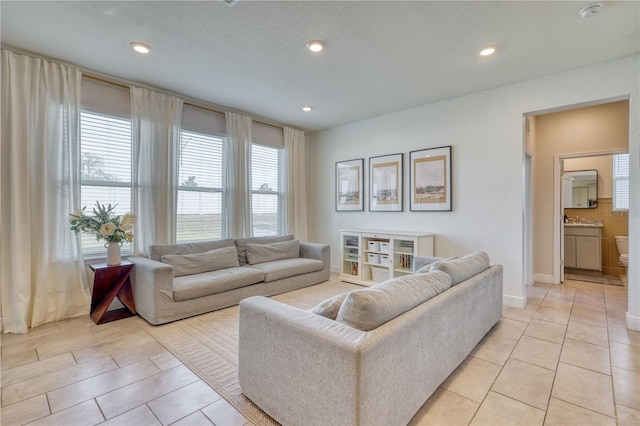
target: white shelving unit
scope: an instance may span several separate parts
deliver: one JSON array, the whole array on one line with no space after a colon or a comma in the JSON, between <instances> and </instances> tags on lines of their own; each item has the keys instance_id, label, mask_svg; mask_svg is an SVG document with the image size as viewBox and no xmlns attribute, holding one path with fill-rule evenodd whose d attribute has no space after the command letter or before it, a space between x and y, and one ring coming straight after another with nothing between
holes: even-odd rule
<instances>
[{"instance_id":1,"label":"white shelving unit","mask_svg":"<svg viewBox=\"0 0 640 426\"><path fill-rule=\"evenodd\" d=\"M341 230L341 263L340 280L367 286L373 285L384 280L412 273L414 256L434 256L434 234L400 231L346 230Z\"/></svg>"}]
</instances>

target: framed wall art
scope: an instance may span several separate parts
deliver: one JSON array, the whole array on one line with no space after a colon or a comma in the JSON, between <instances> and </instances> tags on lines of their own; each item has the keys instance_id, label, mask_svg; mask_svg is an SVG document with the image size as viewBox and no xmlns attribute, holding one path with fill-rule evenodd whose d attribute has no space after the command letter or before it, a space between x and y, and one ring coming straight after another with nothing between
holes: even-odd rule
<instances>
[{"instance_id":1,"label":"framed wall art","mask_svg":"<svg viewBox=\"0 0 640 426\"><path fill-rule=\"evenodd\" d=\"M384 211L399 212L403 210L403 154L394 154L369 158L369 211Z\"/></svg>"},{"instance_id":2,"label":"framed wall art","mask_svg":"<svg viewBox=\"0 0 640 426\"><path fill-rule=\"evenodd\" d=\"M452 211L451 159L451 146L445 146L410 152L410 211Z\"/></svg>"},{"instance_id":3,"label":"framed wall art","mask_svg":"<svg viewBox=\"0 0 640 426\"><path fill-rule=\"evenodd\" d=\"M363 190L364 180L363 176L364 168L364 158L338 162L336 164L336 186L335 190L336 196L336 211L364 211Z\"/></svg>"}]
</instances>

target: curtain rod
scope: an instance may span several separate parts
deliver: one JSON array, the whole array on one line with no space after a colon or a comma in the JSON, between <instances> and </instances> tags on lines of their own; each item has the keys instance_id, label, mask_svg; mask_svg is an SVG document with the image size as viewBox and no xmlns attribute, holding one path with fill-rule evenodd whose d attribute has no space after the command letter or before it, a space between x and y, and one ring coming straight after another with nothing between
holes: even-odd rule
<instances>
[{"instance_id":1,"label":"curtain rod","mask_svg":"<svg viewBox=\"0 0 640 426\"><path fill-rule=\"evenodd\" d=\"M101 77L83 72L82 76L85 78L124 89L129 90L130 86ZM183 104L191 107L199 109L224 115L227 112L219 110L206 106L196 104L188 101L184 101ZM252 118L252 121L260 124L275 128L280 130L284 130L284 126L277 125L259 120Z\"/></svg>"}]
</instances>

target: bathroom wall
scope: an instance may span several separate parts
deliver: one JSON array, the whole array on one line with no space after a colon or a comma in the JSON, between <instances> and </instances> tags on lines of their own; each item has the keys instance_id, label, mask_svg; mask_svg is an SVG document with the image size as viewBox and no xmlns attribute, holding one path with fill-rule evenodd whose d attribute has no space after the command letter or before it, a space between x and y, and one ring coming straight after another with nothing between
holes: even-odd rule
<instances>
[{"instance_id":1,"label":"bathroom wall","mask_svg":"<svg viewBox=\"0 0 640 426\"><path fill-rule=\"evenodd\" d=\"M628 212L612 211L612 156L589 157L564 160L565 171L586 170L594 169L598 171L598 207L593 209L564 209L565 214L572 219L602 220L603 224L602 233L602 256L603 274L617 276L624 275L625 271L618 263L619 252L618 254L614 236L619 235L628 235Z\"/></svg>"}]
</instances>

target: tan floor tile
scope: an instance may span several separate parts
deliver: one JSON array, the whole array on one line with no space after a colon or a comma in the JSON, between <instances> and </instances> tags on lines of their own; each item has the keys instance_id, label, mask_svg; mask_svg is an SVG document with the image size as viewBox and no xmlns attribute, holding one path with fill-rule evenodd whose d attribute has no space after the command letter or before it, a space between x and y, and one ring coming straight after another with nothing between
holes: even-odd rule
<instances>
[{"instance_id":1,"label":"tan floor tile","mask_svg":"<svg viewBox=\"0 0 640 426\"><path fill-rule=\"evenodd\" d=\"M196 411L190 415L172 424L172 426L216 426L200 411Z\"/></svg>"},{"instance_id":2,"label":"tan floor tile","mask_svg":"<svg viewBox=\"0 0 640 426\"><path fill-rule=\"evenodd\" d=\"M547 293L546 298L552 298L568 300L573 301L575 296L576 290L572 288L569 288L563 285L559 285L561 286L551 287Z\"/></svg>"},{"instance_id":3,"label":"tan floor tile","mask_svg":"<svg viewBox=\"0 0 640 426\"><path fill-rule=\"evenodd\" d=\"M533 337L544 340L556 343L562 343L565 335L566 325L548 321L532 319L524 333L525 336Z\"/></svg>"},{"instance_id":4,"label":"tan floor tile","mask_svg":"<svg viewBox=\"0 0 640 426\"><path fill-rule=\"evenodd\" d=\"M84 426L95 425L104 421L104 419L94 399L83 403L35 421L29 424L29 426L50 426L63 425Z\"/></svg>"},{"instance_id":5,"label":"tan floor tile","mask_svg":"<svg viewBox=\"0 0 640 426\"><path fill-rule=\"evenodd\" d=\"M249 421L224 399L221 399L202 409L202 412L216 425L239 426L243 426Z\"/></svg>"},{"instance_id":6,"label":"tan floor tile","mask_svg":"<svg viewBox=\"0 0 640 426\"><path fill-rule=\"evenodd\" d=\"M160 426L161 424L147 405L142 405L138 407L113 418L105 422L100 424L100 426L126 426L130 425L141 426Z\"/></svg>"},{"instance_id":7,"label":"tan floor tile","mask_svg":"<svg viewBox=\"0 0 640 426\"><path fill-rule=\"evenodd\" d=\"M506 339L493 335L487 335L482 339L471 353L471 356L500 365L504 365L518 341Z\"/></svg>"},{"instance_id":8,"label":"tan floor tile","mask_svg":"<svg viewBox=\"0 0 640 426\"><path fill-rule=\"evenodd\" d=\"M149 334L139 329L121 335L87 348L78 349L73 351L74 356L79 363L87 362L97 357L101 357L121 354L125 352L129 352L132 348L149 343L157 343Z\"/></svg>"},{"instance_id":9,"label":"tan floor tile","mask_svg":"<svg viewBox=\"0 0 640 426\"><path fill-rule=\"evenodd\" d=\"M110 419L131 409L155 399L198 380L197 376L184 366L180 366L157 374L148 378L121 388L96 398L99 405L106 418Z\"/></svg>"},{"instance_id":10,"label":"tan floor tile","mask_svg":"<svg viewBox=\"0 0 640 426\"><path fill-rule=\"evenodd\" d=\"M640 411L629 408L621 405L617 405L616 408L617 412L618 424L620 426L638 426L640 423Z\"/></svg>"},{"instance_id":11,"label":"tan floor tile","mask_svg":"<svg viewBox=\"0 0 640 426\"><path fill-rule=\"evenodd\" d=\"M633 371L640 372L640 349L633 346L615 342L612 342L610 346L611 356L611 364L613 366Z\"/></svg>"},{"instance_id":12,"label":"tan floor tile","mask_svg":"<svg viewBox=\"0 0 640 426\"><path fill-rule=\"evenodd\" d=\"M568 323L569 318L570 314L570 310L565 309L549 308L541 306L536 312L534 316L535 319L543 320L565 325Z\"/></svg>"},{"instance_id":13,"label":"tan floor tile","mask_svg":"<svg viewBox=\"0 0 640 426\"><path fill-rule=\"evenodd\" d=\"M507 339L514 340L519 340L527 326L524 322L512 320L507 318L502 318L493 328L490 332L491 335Z\"/></svg>"},{"instance_id":14,"label":"tan floor tile","mask_svg":"<svg viewBox=\"0 0 640 426\"><path fill-rule=\"evenodd\" d=\"M571 312L571 320L597 326L603 327L607 327L606 316L604 312L595 311L579 308L574 307Z\"/></svg>"},{"instance_id":15,"label":"tan floor tile","mask_svg":"<svg viewBox=\"0 0 640 426\"><path fill-rule=\"evenodd\" d=\"M439 388L434 393L420 409L413 418L408 426L437 425L466 425L470 422L480 405L480 404L465 398L452 392Z\"/></svg>"},{"instance_id":16,"label":"tan floor tile","mask_svg":"<svg viewBox=\"0 0 640 426\"><path fill-rule=\"evenodd\" d=\"M177 366L182 363L172 354L168 351L164 351L166 352L150 357L151 361L157 365L160 370L164 371Z\"/></svg>"},{"instance_id":17,"label":"tan floor tile","mask_svg":"<svg viewBox=\"0 0 640 426\"><path fill-rule=\"evenodd\" d=\"M71 329L65 331L60 335L70 335L62 339L61 336L48 336L48 338L55 337L50 341L37 345L38 355L41 360L68 352L72 352L76 350L90 346L102 344L104 341L120 337L121 334L116 330L102 331L98 333L93 333L87 329L81 327L75 330Z\"/></svg>"},{"instance_id":18,"label":"tan floor tile","mask_svg":"<svg viewBox=\"0 0 640 426\"><path fill-rule=\"evenodd\" d=\"M544 297L536 296L531 296L527 295L527 306L536 307L536 308L540 306L544 299Z\"/></svg>"},{"instance_id":19,"label":"tan floor tile","mask_svg":"<svg viewBox=\"0 0 640 426\"><path fill-rule=\"evenodd\" d=\"M501 367L493 363L469 356L443 383L441 387L476 402L481 403L501 370Z\"/></svg>"},{"instance_id":20,"label":"tan floor tile","mask_svg":"<svg viewBox=\"0 0 640 426\"><path fill-rule=\"evenodd\" d=\"M510 319L527 323L529 322L535 313L536 309L535 307L517 308L507 306L503 306L503 317Z\"/></svg>"},{"instance_id":21,"label":"tan floor tile","mask_svg":"<svg viewBox=\"0 0 640 426\"><path fill-rule=\"evenodd\" d=\"M198 381L162 396L148 403L150 408L163 425L168 425L212 403L221 399L221 396L199 379Z\"/></svg>"},{"instance_id":22,"label":"tan floor tile","mask_svg":"<svg viewBox=\"0 0 640 426\"><path fill-rule=\"evenodd\" d=\"M559 309L566 310L570 309L573 305L573 301L565 299L550 297L546 297L540 306L542 307Z\"/></svg>"},{"instance_id":23,"label":"tan floor tile","mask_svg":"<svg viewBox=\"0 0 640 426\"><path fill-rule=\"evenodd\" d=\"M616 419L612 418L554 398L551 398L549 404L544 424L551 426L580 426L591 425L616 426Z\"/></svg>"},{"instance_id":24,"label":"tan floor tile","mask_svg":"<svg viewBox=\"0 0 640 426\"><path fill-rule=\"evenodd\" d=\"M609 337L610 341L627 344L635 347L640 349L640 331L636 331L628 329L625 325L620 324L616 323L609 323L608 325Z\"/></svg>"},{"instance_id":25,"label":"tan floor tile","mask_svg":"<svg viewBox=\"0 0 640 426\"><path fill-rule=\"evenodd\" d=\"M515 348L510 358L519 360L552 370L556 369L562 345L544 340L523 336Z\"/></svg>"},{"instance_id":26,"label":"tan floor tile","mask_svg":"<svg viewBox=\"0 0 640 426\"><path fill-rule=\"evenodd\" d=\"M528 296L535 296L543 298L547 293L549 289L549 287L543 287L536 285L532 285L530 286L525 286L525 294Z\"/></svg>"},{"instance_id":27,"label":"tan floor tile","mask_svg":"<svg viewBox=\"0 0 640 426\"><path fill-rule=\"evenodd\" d=\"M613 322L618 323L623 325L625 324L626 312L626 307L624 308L615 308L611 307L611 308L607 307L607 311L606 315L609 322Z\"/></svg>"},{"instance_id":28,"label":"tan floor tile","mask_svg":"<svg viewBox=\"0 0 640 426\"><path fill-rule=\"evenodd\" d=\"M8 369L17 367L38 361L37 353L35 349L32 349L27 351L13 354L14 355L3 356L0 360L0 366L2 371L4 375L4 371ZM2 377L4 382L4 376L3 377Z\"/></svg>"},{"instance_id":29,"label":"tan floor tile","mask_svg":"<svg viewBox=\"0 0 640 426\"><path fill-rule=\"evenodd\" d=\"M623 369L612 367L613 379L615 394L615 399L616 403L636 410L640 410L640 373L630 371Z\"/></svg>"},{"instance_id":30,"label":"tan floor tile","mask_svg":"<svg viewBox=\"0 0 640 426\"><path fill-rule=\"evenodd\" d=\"M567 329L566 337L571 339L593 344L604 347L609 347L609 342L607 328L594 326L587 324L570 320Z\"/></svg>"},{"instance_id":31,"label":"tan floor tile","mask_svg":"<svg viewBox=\"0 0 640 426\"><path fill-rule=\"evenodd\" d=\"M584 368L604 374L610 375L609 349L605 347L595 345L588 343L570 339L565 339L560 358L561 362Z\"/></svg>"},{"instance_id":32,"label":"tan floor tile","mask_svg":"<svg viewBox=\"0 0 640 426\"><path fill-rule=\"evenodd\" d=\"M77 365L75 360L71 353L66 353L51 358L6 370L2 372L2 387L6 387L13 384L24 381L52 372Z\"/></svg>"},{"instance_id":33,"label":"tan floor tile","mask_svg":"<svg viewBox=\"0 0 640 426\"><path fill-rule=\"evenodd\" d=\"M61 330L57 322L44 324L35 328L30 328L26 334L10 334L12 333L3 334L0 340L0 346L5 349L16 343L23 344L30 341L51 335L60 335Z\"/></svg>"},{"instance_id":34,"label":"tan floor tile","mask_svg":"<svg viewBox=\"0 0 640 426\"><path fill-rule=\"evenodd\" d=\"M22 425L49 415L50 412L46 396L43 394L17 403L12 405L2 407L1 412L0 419L4 425Z\"/></svg>"},{"instance_id":35,"label":"tan floor tile","mask_svg":"<svg viewBox=\"0 0 640 426\"><path fill-rule=\"evenodd\" d=\"M121 367L130 364L137 362L141 360L165 353L166 349L156 341L153 340L149 342L132 348L124 352L117 353L112 355L117 364Z\"/></svg>"},{"instance_id":36,"label":"tan floor tile","mask_svg":"<svg viewBox=\"0 0 640 426\"><path fill-rule=\"evenodd\" d=\"M2 388L2 406L7 405L45 393L105 372L118 368L111 358L104 358L99 360L89 362L77 365L52 372Z\"/></svg>"},{"instance_id":37,"label":"tan floor tile","mask_svg":"<svg viewBox=\"0 0 640 426\"><path fill-rule=\"evenodd\" d=\"M545 412L523 403L490 391L472 421L471 425L485 426L514 425L527 425L534 426L543 424Z\"/></svg>"},{"instance_id":38,"label":"tan floor tile","mask_svg":"<svg viewBox=\"0 0 640 426\"><path fill-rule=\"evenodd\" d=\"M76 404L99 396L151 376L160 372L156 365L147 359L137 363L113 370L69 385L52 391L47 394L52 413L60 411Z\"/></svg>"},{"instance_id":39,"label":"tan floor tile","mask_svg":"<svg viewBox=\"0 0 640 426\"><path fill-rule=\"evenodd\" d=\"M521 361L513 359L510 359L503 368L491 389L493 391L542 410L546 410L554 379L554 372L550 370Z\"/></svg>"},{"instance_id":40,"label":"tan floor tile","mask_svg":"<svg viewBox=\"0 0 640 426\"><path fill-rule=\"evenodd\" d=\"M558 367L552 392L552 396L565 401L597 412L610 417L614 417L613 391L611 383L611 377L606 375L570 365L565 364L561 362Z\"/></svg>"},{"instance_id":41,"label":"tan floor tile","mask_svg":"<svg viewBox=\"0 0 640 426\"><path fill-rule=\"evenodd\" d=\"M574 305L573 303L574 308L579 308L583 309L596 311L601 312L605 312L605 306L604 299L600 300L596 300L589 298L579 298L577 295L574 301Z\"/></svg>"}]
</instances>

